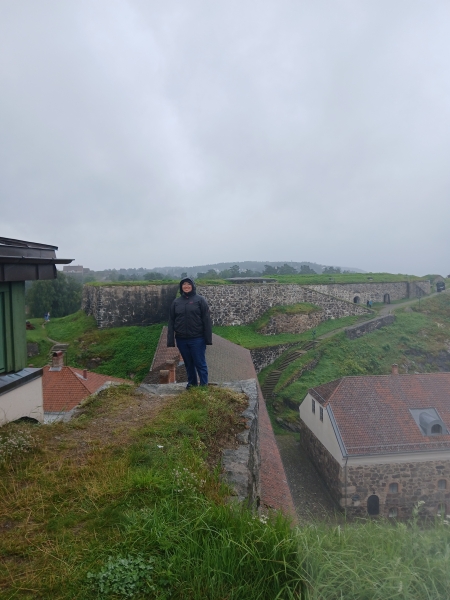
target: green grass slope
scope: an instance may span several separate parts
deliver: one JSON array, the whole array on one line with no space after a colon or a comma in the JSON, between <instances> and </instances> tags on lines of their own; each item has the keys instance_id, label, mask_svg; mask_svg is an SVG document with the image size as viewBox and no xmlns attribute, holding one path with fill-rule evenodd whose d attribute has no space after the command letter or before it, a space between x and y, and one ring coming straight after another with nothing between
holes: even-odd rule
<instances>
[{"instance_id":1,"label":"green grass slope","mask_svg":"<svg viewBox=\"0 0 450 600\"><path fill-rule=\"evenodd\" d=\"M296 527L276 512L264 517L227 502L228 490L221 481L218 458L225 439L232 442L235 432L241 429L242 397L227 390L211 388L192 390L165 401L137 396L128 386L106 390L87 405L82 415L71 422L43 426L10 423L0 430L0 599L34 600L118 600L123 599L192 600L442 600L450 597L450 527L444 518L420 528L416 516L407 524L375 520L337 526L314 524Z\"/></svg>"},{"instance_id":2,"label":"green grass slope","mask_svg":"<svg viewBox=\"0 0 450 600\"><path fill-rule=\"evenodd\" d=\"M38 356L30 358L29 362L36 366L42 366L48 363L48 354L53 343L50 339L62 343L68 343L67 364L71 366L82 368L87 367L96 372L122 378L133 378L136 382L140 382L149 370L157 345L163 325L159 324L142 327L124 327L99 330L93 317L88 317L82 310L69 316L57 319L53 319L43 328L41 319L30 319L37 329L27 332L27 341L38 343L40 352Z\"/></svg>"},{"instance_id":3,"label":"green grass slope","mask_svg":"<svg viewBox=\"0 0 450 600\"><path fill-rule=\"evenodd\" d=\"M309 388L343 376L360 375L373 375L390 373L392 363L398 363L400 373L450 371L450 294L441 294L432 298L424 299L407 309L396 309L396 320L393 324L354 340L347 339L344 332L339 333L331 338L320 341L320 346L289 365L282 375L275 390L275 399L271 404L279 413L289 411L287 407L301 404ZM314 358L320 361L312 371L307 371L298 379L294 376L300 372L306 363ZM276 362L260 374L260 382L263 383L269 372L276 367Z\"/></svg>"}]
</instances>

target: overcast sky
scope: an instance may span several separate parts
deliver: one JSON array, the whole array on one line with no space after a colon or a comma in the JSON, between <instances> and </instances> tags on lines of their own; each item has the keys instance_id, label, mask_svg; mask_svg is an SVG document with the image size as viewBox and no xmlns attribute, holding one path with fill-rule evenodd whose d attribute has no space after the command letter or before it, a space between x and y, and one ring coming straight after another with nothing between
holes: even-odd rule
<instances>
[{"instance_id":1,"label":"overcast sky","mask_svg":"<svg viewBox=\"0 0 450 600\"><path fill-rule=\"evenodd\" d=\"M0 0L0 235L59 245L58 255L93 269L198 264L241 260L308 261L370 270L421 274L450 273L450 4L447 0L178 0Z\"/></svg>"}]
</instances>

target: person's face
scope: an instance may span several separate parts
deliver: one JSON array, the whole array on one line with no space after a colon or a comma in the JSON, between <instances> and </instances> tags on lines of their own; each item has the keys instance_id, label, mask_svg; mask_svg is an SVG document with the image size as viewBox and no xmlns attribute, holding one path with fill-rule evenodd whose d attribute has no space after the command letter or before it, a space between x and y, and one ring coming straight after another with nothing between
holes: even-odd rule
<instances>
[{"instance_id":1,"label":"person's face","mask_svg":"<svg viewBox=\"0 0 450 600\"><path fill-rule=\"evenodd\" d=\"M182 291L185 293L190 293L192 290L193 289L191 284L188 282L184 282L182 285Z\"/></svg>"}]
</instances>

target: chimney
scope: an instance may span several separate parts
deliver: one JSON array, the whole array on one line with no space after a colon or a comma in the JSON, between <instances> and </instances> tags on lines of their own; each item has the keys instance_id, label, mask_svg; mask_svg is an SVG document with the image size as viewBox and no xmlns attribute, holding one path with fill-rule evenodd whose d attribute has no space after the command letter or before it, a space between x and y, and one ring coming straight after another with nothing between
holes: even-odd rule
<instances>
[{"instance_id":1,"label":"chimney","mask_svg":"<svg viewBox=\"0 0 450 600\"><path fill-rule=\"evenodd\" d=\"M53 371L61 371L62 368L64 364L64 353L61 351L56 351L52 353L52 364L50 369L48 370Z\"/></svg>"},{"instance_id":2,"label":"chimney","mask_svg":"<svg viewBox=\"0 0 450 600\"><path fill-rule=\"evenodd\" d=\"M169 370L160 370L159 373L159 384L168 384L169 382L169 377L170 373Z\"/></svg>"},{"instance_id":3,"label":"chimney","mask_svg":"<svg viewBox=\"0 0 450 600\"><path fill-rule=\"evenodd\" d=\"M172 361L167 361L166 365L167 365L169 373L169 383L175 383L176 381L176 361L174 360L170 360Z\"/></svg>"},{"instance_id":4,"label":"chimney","mask_svg":"<svg viewBox=\"0 0 450 600\"><path fill-rule=\"evenodd\" d=\"M86 381L87 378L87 375L88 373L86 369L84 369L83 372L83 377Z\"/></svg>"},{"instance_id":5,"label":"chimney","mask_svg":"<svg viewBox=\"0 0 450 600\"><path fill-rule=\"evenodd\" d=\"M398 369L398 365L396 364L392 364L392 372L391 370L392 375L398 375L399 373Z\"/></svg>"}]
</instances>

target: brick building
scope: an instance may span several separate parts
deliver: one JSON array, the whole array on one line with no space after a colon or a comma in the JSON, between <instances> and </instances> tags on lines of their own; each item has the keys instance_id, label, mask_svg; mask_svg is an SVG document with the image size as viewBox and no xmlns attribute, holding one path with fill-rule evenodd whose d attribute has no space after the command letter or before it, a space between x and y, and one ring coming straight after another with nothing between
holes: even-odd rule
<instances>
[{"instance_id":1,"label":"brick building","mask_svg":"<svg viewBox=\"0 0 450 600\"><path fill-rule=\"evenodd\" d=\"M423 511L427 516L450 513L450 373L399 375L395 364L392 374L385 376L369 376L345 377L311 389L300 406L301 439L336 502L352 516L379 515L401 519L410 516L413 507L419 501L424 501Z\"/></svg>"}]
</instances>

